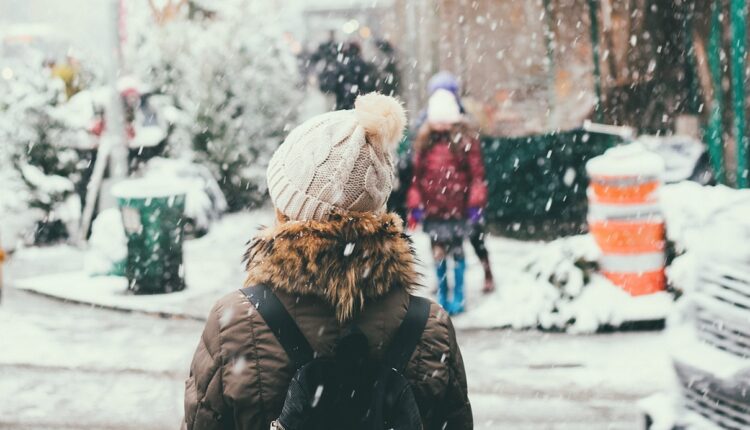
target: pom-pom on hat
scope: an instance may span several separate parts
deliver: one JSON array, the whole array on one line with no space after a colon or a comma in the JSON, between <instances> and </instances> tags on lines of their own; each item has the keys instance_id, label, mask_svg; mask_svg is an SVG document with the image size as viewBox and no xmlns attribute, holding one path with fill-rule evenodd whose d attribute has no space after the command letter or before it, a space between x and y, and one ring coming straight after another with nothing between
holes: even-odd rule
<instances>
[{"instance_id":1,"label":"pom-pom on hat","mask_svg":"<svg viewBox=\"0 0 750 430\"><path fill-rule=\"evenodd\" d=\"M405 111L397 99L377 93L371 93L357 97L354 109L331 112L313 117L292 130L270 160L267 173L269 194L275 207L292 220L324 220L333 212L384 212L387 199L391 192L393 179L392 162L392 150L401 138L406 121Z\"/></svg>"},{"instance_id":2,"label":"pom-pom on hat","mask_svg":"<svg viewBox=\"0 0 750 430\"><path fill-rule=\"evenodd\" d=\"M444 123L453 124L459 122L462 118L459 106L453 93L444 89L437 89L430 97L428 102L427 119L429 123Z\"/></svg>"}]
</instances>

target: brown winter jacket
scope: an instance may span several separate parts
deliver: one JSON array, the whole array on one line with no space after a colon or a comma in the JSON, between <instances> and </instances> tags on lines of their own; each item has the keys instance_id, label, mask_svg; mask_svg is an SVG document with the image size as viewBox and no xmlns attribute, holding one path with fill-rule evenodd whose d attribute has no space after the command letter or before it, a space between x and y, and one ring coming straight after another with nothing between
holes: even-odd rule
<instances>
[{"instance_id":1,"label":"brown winter jacket","mask_svg":"<svg viewBox=\"0 0 750 430\"><path fill-rule=\"evenodd\" d=\"M323 356L330 354L343 329L354 320L367 337L374 357L380 358L406 313L410 292L416 284L415 260L410 241L403 233L401 220L395 214L363 214L356 217L337 215L327 222L285 222L262 231L251 241L247 254L248 285L263 283L272 287L315 351ZM266 430L279 415L293 371L285 352L259 314L239 290L220 299L211 311L192 363L185 393L185 427L192 430L227 429ZM405 371L405 377L411 382L425 429L473 429L472 416L462 358L451 321L442 308L433 303L423 336Z\"/></svg>"}]
</instances>

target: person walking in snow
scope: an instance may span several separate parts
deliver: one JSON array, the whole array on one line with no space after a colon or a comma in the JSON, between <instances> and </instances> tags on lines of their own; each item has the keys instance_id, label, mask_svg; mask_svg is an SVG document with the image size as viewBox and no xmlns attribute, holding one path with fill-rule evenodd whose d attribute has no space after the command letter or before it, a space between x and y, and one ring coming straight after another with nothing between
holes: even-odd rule
<instances>
[{"instance_id":1,"label":"person walking in snow","mask_svg":"<svg viewBox=\"0 0 750 430\"><path fill-rule=\"evenodd\" d=\"M365 60L362 56L362 49L360 44L355 41L351 41L344 45L340 55L336 57L335 70L336 78L327 89L320 88L325 92L331 92L335 97L336 103L335 110L352 109L355 101L358 95L368 93L375 90L379 72L374 64Z\"/></svg>"},{"instance_id":2,"label":"person walking in snow","mask_svg":"<svg viewBox=\"0 0 750 430\"><path fill-rule=\"evenodd\" d=\"M392 96L396 96L400 94L401 82L398 61L398 52L391 42L386 39L378 39L374 42L379 52L376 64L378 72L376 83L376 90L381 93Z\"/></svg>"},{"instance_id":3,"label":"person walking in snow","mask_svg":"<svg viewBox=\"0 0 750 430\"><path fill-rule=\"evenodd\" d=\"M191 430L230 429L258 430L277 429L352 429L387 428L349 423L359 410L367 419L389 410L388 428L411 429L472 429L473 425L462 358L450 318L436 303L412 295L418 284L414 252L399 217L384 210L392 185L392 147L400 139L406 119L404 111L397 99L374 93L358 97L353 109L318 115L292 130L270 160L267 175L269 193L277 215L276 225L263 229L250 242L245 257L247 273L246 287L219 300L210 312L186 381L184 428ZM401 380L397 397L389 397L377 408L331 407L381 395L397 380ZM366 386L374 369L382 369L388 378ZM362 380L366 389L342 389ZM336 423L313 426L307 418L317 423L332 419ZM323 383L314 378L332 378Z\"/></svg>"},{"instance_id":4,"label":"person walking in snow","mask_svg":"<svg viewBox=\"0 0 750 430\"><path fill-rule=\"evenodd\" d=\"M486 224L483 214L478 217L473 219L469 219L469 232L468 236L471 245L482 265L484 273L484 278L483 293L492 293L495 289L495 284L488 252L486 245ZM446 90L453 94L459 107L460 113L466 117L466 113L460 97L460 89L458 81L455 76L450 73L445 71L441 71L430 78L427 89L429 95L434 94L438 90ZM425 122L427 115L426 109L420 115L417 122L417 130Z\"/></svg>"},{"instance_id":5,"label":"person walking in snow","mask_svg":"<svg viewBox=\"0 0 750 430\"><path fill-rule=\"evenodd\" d=\"M461 113L455 97L450 91L438 88L429 99L426 120L417 133L413 146L413 179L408 192L407 203L409 210L409 225L412 229L417 223L422 222L424 231L430 236L438 281L438 301L451 315L463 312L465 307L464 288L464 277L466 266L463 247L469 223L479 223L487 198L484 166L477 133L470 130ZM447 273L447 262L449 258L453 260L454 276L453 294L450 300Z\"/></svg>"},{"instance_id":6,"label":"person walking in snow","mask_svg":"<svg viewBox=\"0 0 750 430\"><path fill-rule=\"evenodd\" d=\"M310 67L318 69L317 75L319 88L321 92L328 93L334 92L338 82L339 74L339 66L337 58L339 56L340 46L336 40L334 30L329 30L329 39L320 44L316 50L310 57Z\"/></svg>"}]
</instances>

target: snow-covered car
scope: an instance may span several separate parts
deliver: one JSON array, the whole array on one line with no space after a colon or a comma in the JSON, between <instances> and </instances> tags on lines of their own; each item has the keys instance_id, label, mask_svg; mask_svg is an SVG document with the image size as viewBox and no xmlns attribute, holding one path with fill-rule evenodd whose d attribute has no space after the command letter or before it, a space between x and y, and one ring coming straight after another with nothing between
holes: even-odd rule
<instances>
[{"instance_id":1,"label":"snow-covered car","mask_svg":"<svg viewBox=\"0 0 750 430\"><path fill-rule=\"evenodd\" d=\"M645 405L647 413L647 428L654 430L677 429L722 429L737 430L750 428L750 204L740 191L734 191L738 198L712 212L708 225L701 228L694 268L693 286L687 288L676 312L670 317L667 331L675 373L675 386L666 410Z\"/></svg>"},{"instance_id":2,"label":"snow-covered car","mask_svg":"<svg viewBox=\"0 0 750 430\"><path fill-rule=\"evenodd\" d=\"M662 157L665 163L665 172L663 180L667 183L674 183L686 180L694 181L702 185L707 185L715 182L706 147L702 142L689 136L658 136L642 135L638 139L646 148Z\"/></svg>"},{"instance_id":3,"label":"snow-covered car","mask_svg":"<svg viewBox=\"0 0 750 430\"><path fill-rule=\"evenodd\" d=\"M637 141L650 151L655 153L663 158L665 165L663 179L665 183L675 183L687 180L693 181L703 185L711 185L715 183L713 171L710 164L709 156L706 146L699 140L689 136L678 135L664 136L642 135L636 137L635 129L625 126L616 126L593 123L586 120L583 125L584 130L596 133L609 134L618 136L626 143Z\"/></svg>"},{"instance_id":4,"label":"snow-covered car","mask_svg":"<svg viewBox=\"0 0 750 430\"><path fill-rule=\"evenodd\" d=\"M740 305L727 302L728 298L738 294L744 296L750 283L750 273L743 275L744 280L731 278L711 270L701 276L701 284L708 286L709 291L695 294L682 305L682 320L670 329L673 361L677 382L675 392L676 419L672 428L696 429L725 429L738 430L750 427L750 347L750 310L742 307L750 301L750 296L745 296L745 304Z\"/></svg>"}]
</instances>

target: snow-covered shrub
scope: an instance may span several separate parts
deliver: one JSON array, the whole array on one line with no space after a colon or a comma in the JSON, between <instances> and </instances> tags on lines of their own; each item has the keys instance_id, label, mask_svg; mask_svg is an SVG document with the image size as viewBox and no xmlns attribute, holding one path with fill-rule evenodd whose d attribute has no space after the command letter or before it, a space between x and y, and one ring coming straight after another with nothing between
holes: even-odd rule
<instances>
[{"instance_id":1,"label":"snow-covered shrub","mask_svg":"<svg viewBox=\"0 0 750 430\"><path fill-rule=\"evenodd\" d=\"M564 330L570 333L592 333L604 327L618 327L627 322L657 320L665 317L672 304L672 295L665 293L657 293L643 296L633 297L598 272L596 263L601 252L590 234L559 239L549 243L537 252L529 256L523 275L516 280L521 286L512 293L525 295L521 301L518 297L508 297L513 304L509 309L511 325L516 328L533 327Z\"/></svg>"},{"instance_id":2,"label":"snow-covered shrub","mask_svg":"<svg viewBox=\"0 0 750 430\"><path fill-rule=\"evenodd\" d=\"M290 122L294 120L295 108L300 99L295 59L283 40L281 29L273 21L276 12L272 3L228 1L209 3L215 10L208 16L202 13L189 18L188 12L159 26L144 3L133 3L132 51L128 63L133 64L140 79L165 94L173 96L176 106L184 113L169 139L170 153L189 154L196 160L208 166L219 182L232 210L258 205L265 197L265 167L273 151L281 142Z\"/></svg>"}]
</instances>

